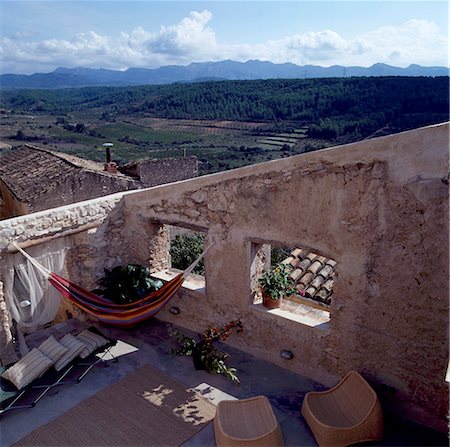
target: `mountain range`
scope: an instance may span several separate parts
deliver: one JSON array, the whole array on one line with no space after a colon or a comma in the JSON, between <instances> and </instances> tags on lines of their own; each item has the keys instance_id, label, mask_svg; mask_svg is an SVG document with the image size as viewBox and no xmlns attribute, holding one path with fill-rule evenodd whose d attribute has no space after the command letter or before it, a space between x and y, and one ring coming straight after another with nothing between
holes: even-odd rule
<instances>
[{"instance_id":1,"label":"mountain range","mask_svg":"<svg viewBox=\"0 0 450 447\"><path fill-rule=\"evenodd\" d=\"M369 76L449 76L449 68L443 67L426 67L414 64L404 68L378 63L368 67L351 66L347 67L336 65L328 67L309 65L300 66L290 63L276 64L268 61L250 60L246 62L238 62L230 60L216 62L192 63L186 66L165 66L153 69L139 68L130 68L126 71L86 68L58 68L49 73L36 73L31 75L9 74L0 75L0 89L25 89L38 88L49 89L94 86L124 86L154 84L167 84L177 82L192 82L230 80L247 80L281 78L291 79L300 78L354 77Z\"/></svg>"}]
</instances>

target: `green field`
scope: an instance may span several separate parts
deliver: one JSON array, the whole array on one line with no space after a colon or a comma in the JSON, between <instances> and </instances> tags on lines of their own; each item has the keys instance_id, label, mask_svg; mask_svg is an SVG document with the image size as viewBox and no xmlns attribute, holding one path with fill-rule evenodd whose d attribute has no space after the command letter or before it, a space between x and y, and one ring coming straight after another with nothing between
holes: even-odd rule
<instances>
[{"instance_id":1,"label":"green field","mask_svg":"<svg viewBox=\"0 0 450 447\"><path fill-rule=\"evenodd\" d=\"M115 118L114 122L106 122L93 112L87 114L75 113L61 117L43 114L25 115L9 115L0 120L1 129L6 143L16 146L23 142L100 162L105 161L105 153L102 145L107 142L113 143L112 152L112 159L120 164L147 158L158 158L187 156L194 155L198 157L200 175L216 172L296 154L315 148L327 146L326 142L308 140L303 132L277 133L265 132L263 138L257 131L254 135L252 130L255 126L250 127L246 123L213 121L183 120L139 121L139 117L128 115ZM15 139L15 135L19 130L25 135L22 140ZM83 124L82 131L76 131L76 124Z\"/></svg>"},{"instance_id":2,"label":"green field","mask_svg":"<svg viewBox=\"0 0 450 447\"><path fill-rule=\"evenodd\" d=\"M203 139L198 134L178 131L154 130L150 128L146 128L130 124L117 123L96 127L95 131L99 134L109 139L119 139L128 136L133 139L147 143L155 144L159 143L166 144L177 144L190 143L194 141L202 141Z\"/></svg>"}]
</instances>

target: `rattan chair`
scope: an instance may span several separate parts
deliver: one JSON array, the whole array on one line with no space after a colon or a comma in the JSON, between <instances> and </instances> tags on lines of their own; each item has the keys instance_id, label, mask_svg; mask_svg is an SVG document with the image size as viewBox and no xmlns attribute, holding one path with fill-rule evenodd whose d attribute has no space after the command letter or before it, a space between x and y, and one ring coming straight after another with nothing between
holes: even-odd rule
<instances>
[{"instance_id":1,"label":"rattan chair","mask_svg":"<svg viewBox=\"0 0 450 447\"><path fill-rule=\"evenodd\" d=\"M311 392L307 393L302 405L301 412L312 431L319 446L333 446L337 447L350 445L356 443L379 440L383 438L383 422L381 406L375 392L360 374L355 371L351 371L335 387L323 392Z\"/></svg>"},{"instance_id":2,"label":"rattan chair","mask_svg":"<svg viewBox=\"0 0 450 447\"><path fill-rule=\"evenodd\" d=\"M216 414L214 421L214 428L217 447L254 447L258 446L277 447L283 446L283 439L280 427L274 414L269 401L265 396L258 396L253 398L238 400L222 401L217 405Z\"/></svg>"}]
</instances>

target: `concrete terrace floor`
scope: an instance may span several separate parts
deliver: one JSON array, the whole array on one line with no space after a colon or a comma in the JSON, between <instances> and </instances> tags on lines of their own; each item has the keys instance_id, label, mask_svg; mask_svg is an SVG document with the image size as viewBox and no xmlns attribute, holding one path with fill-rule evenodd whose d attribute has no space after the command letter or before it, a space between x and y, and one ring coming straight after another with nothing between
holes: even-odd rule
<instances>
[{"instance_id":1,"label":"concrete terrace floor","mask_svg":"<svg viewBox=\"0 0 450 447\"><path fill-rule=\"evenodd\" d=\"M7 412L1 418L0 441L1 447L9 446L40 426L49 422L105 387L119 380L145 364L150 364L186 385L188 389L205 383L214 389L220 390L214 399L227 398L227 394L240 399L262 394L269 398L282 430L286 446L317 446L314 438L299 411L306 391L324 389L320 384L225 345L224 350L230 354L228 364L237 367L241 385L237 386L223 376L195 370L191 358L170 354L174 343L168 332L169 325L156 319L152 319L136 328L128 330L107 328L100 328L105 335L120 341L113 349L119 360L115 362L108 361L98 365L78 384L62 385L53 389L33 408ZM418 425L389 417L385 411L385 439L379 443L371 443L371 445L402 446L416 446L449 445L446 437ZM77 333L90 325L73 319L38 332L27 337L29 348L37 345L52 333L58 339L67 332ZM195 436L182 445L186 447L215 445L212 421ZM186 330L179 330L186 335L195 335Z\"/></svg>"}]
</instances>

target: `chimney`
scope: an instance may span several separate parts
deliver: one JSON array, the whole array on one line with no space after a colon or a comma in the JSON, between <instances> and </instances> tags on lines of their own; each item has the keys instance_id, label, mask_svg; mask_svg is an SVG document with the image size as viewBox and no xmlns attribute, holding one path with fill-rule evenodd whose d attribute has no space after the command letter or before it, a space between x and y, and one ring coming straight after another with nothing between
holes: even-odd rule
<instances>
[{"instance_id":1,"label":"chimney","mask_svg":"<svg viewBox=\"0 0 450 447\"><path fill-rule=\"evenodd\" d=\"M104 166L104 170L109 173L114 174L118 173L117 172L117 165L116 163L111 161L111 148L113 145L113 143L104 143L103 146L106 150L106 162Z\"/></svg>"},{"instance_id":2,"label":"chimney","mask_svg":"<svg viewBox=\"0 0 450 447\"><path fill-rule=\"evenodd\" d=\"M105 162L104 169L105 171L112 174L116 174L117 172L117 164L114 162L107 162L106 164Z\"/></svg>"}]
</instances>

